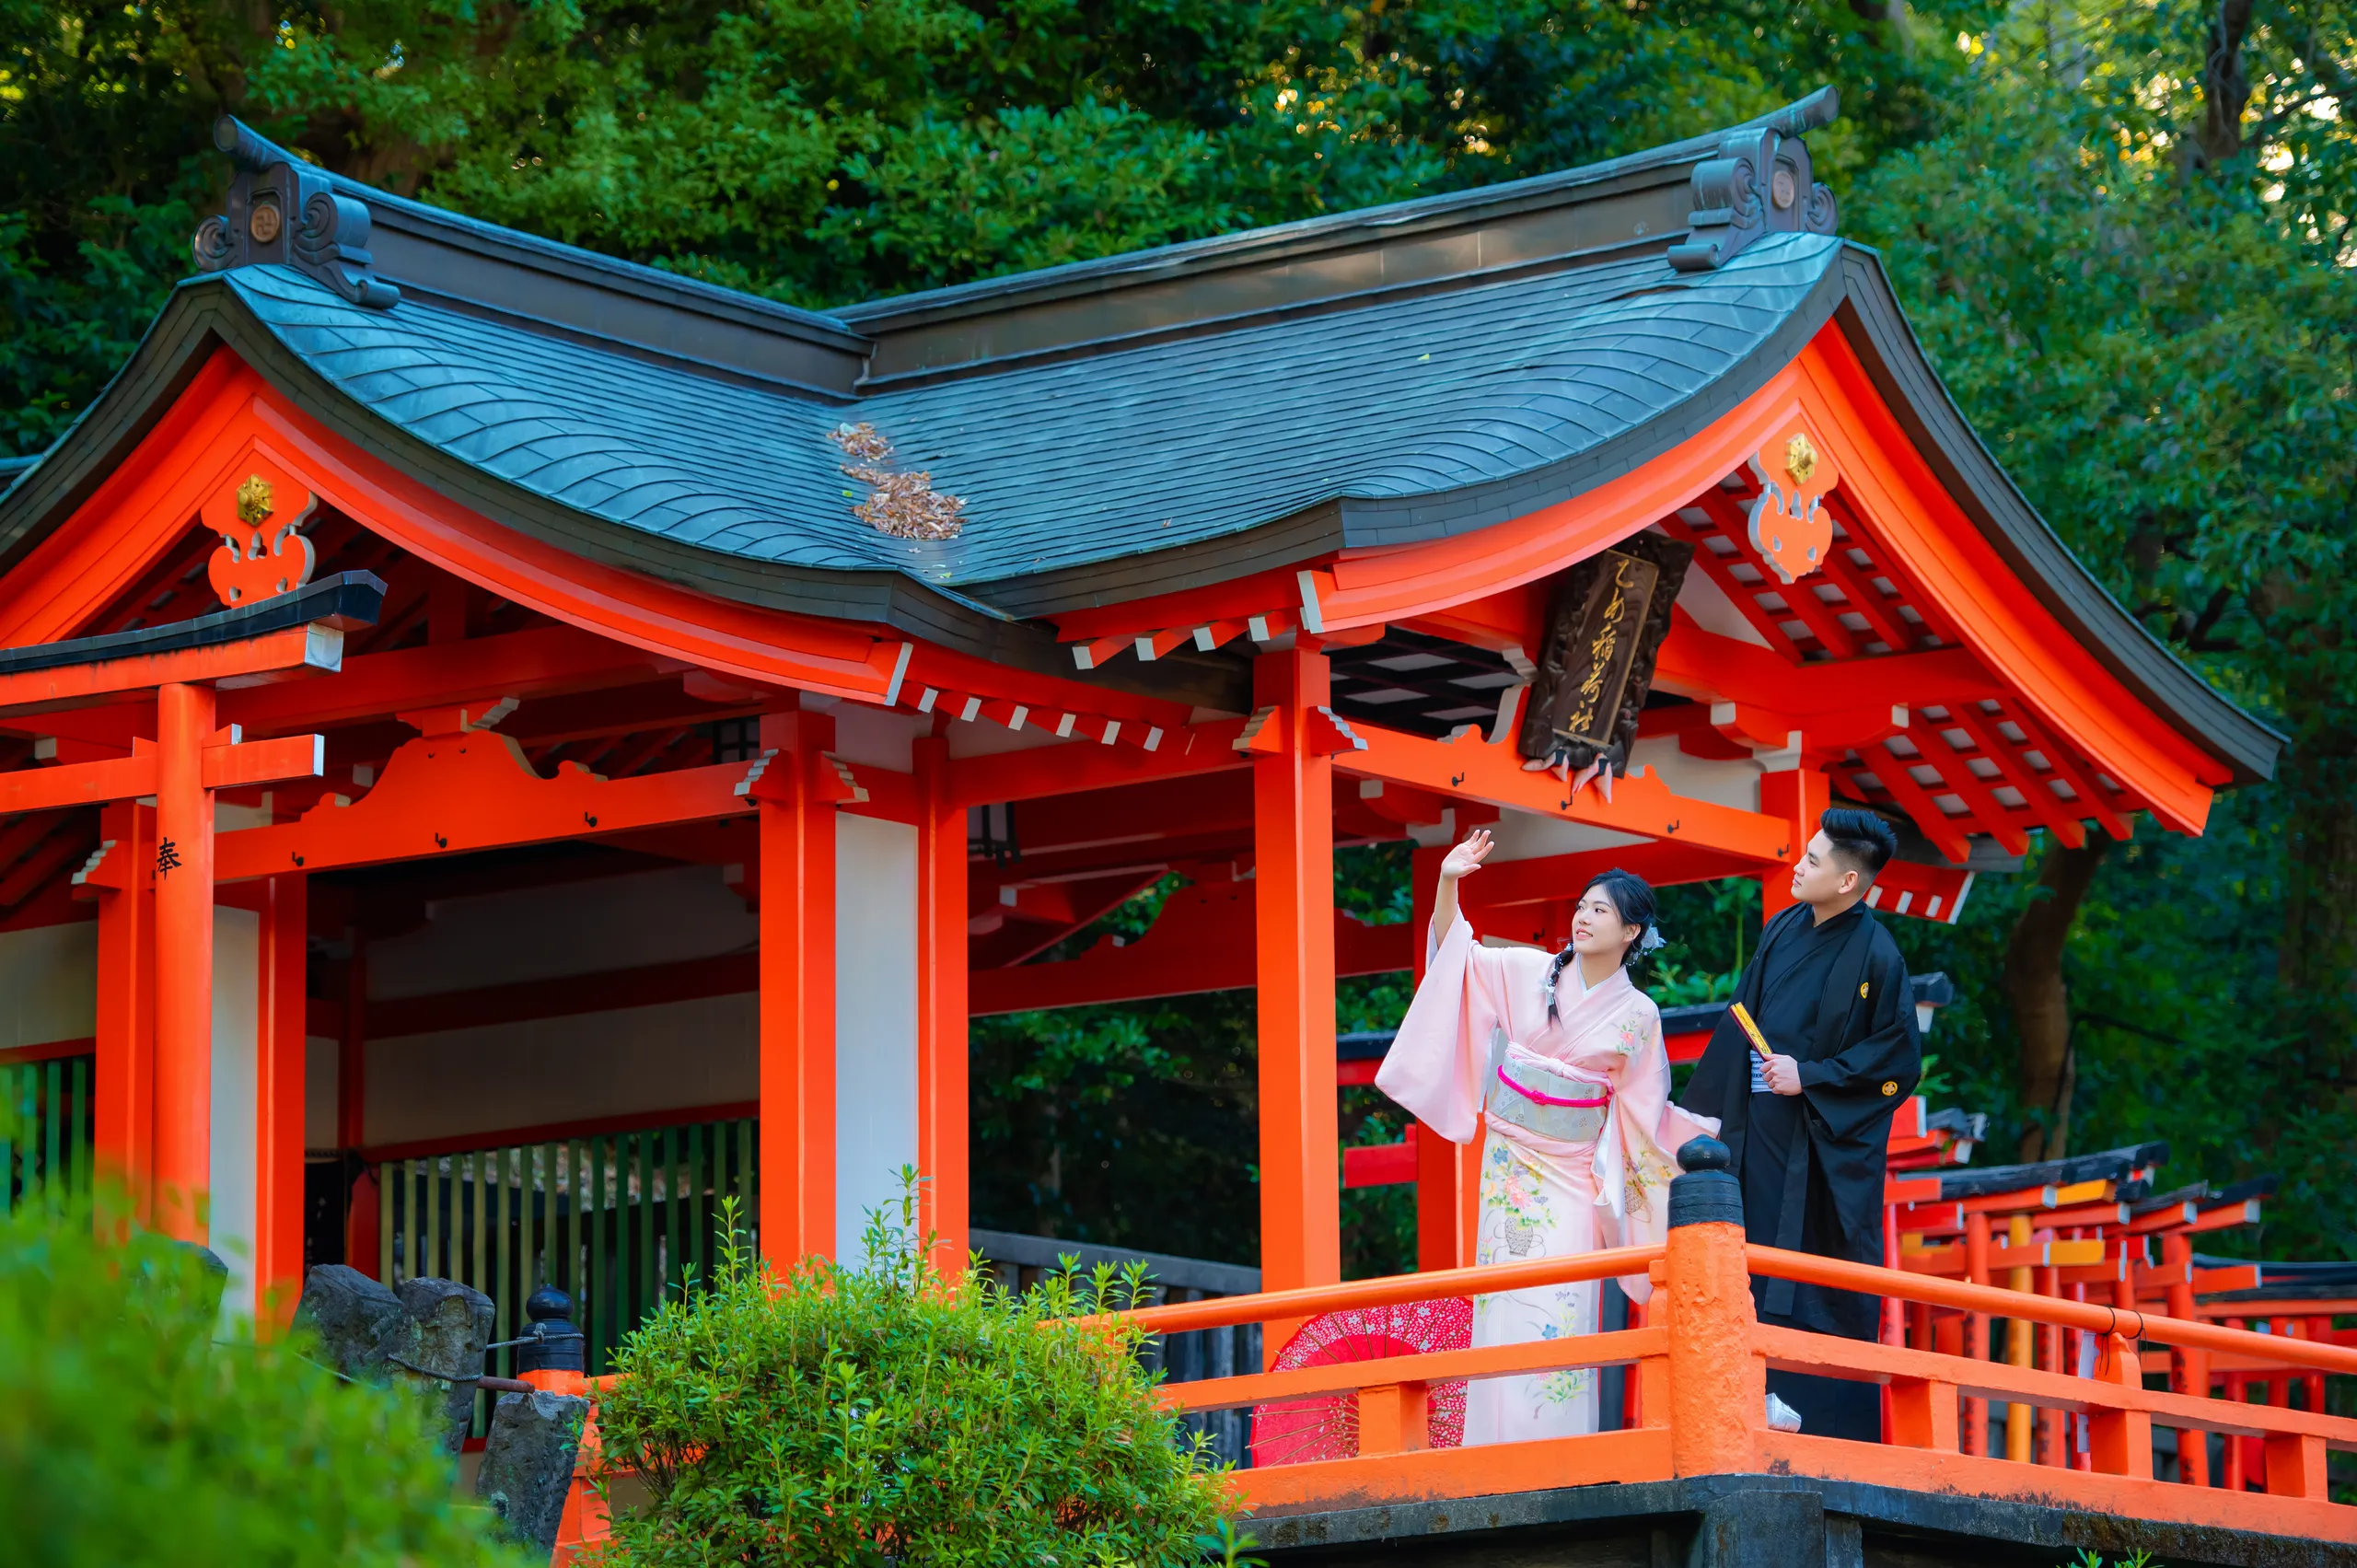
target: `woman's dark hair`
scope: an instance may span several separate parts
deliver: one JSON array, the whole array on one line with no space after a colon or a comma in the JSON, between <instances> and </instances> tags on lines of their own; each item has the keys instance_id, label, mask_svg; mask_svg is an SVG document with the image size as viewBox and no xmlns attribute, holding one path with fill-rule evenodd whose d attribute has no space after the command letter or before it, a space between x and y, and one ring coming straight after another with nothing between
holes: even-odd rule
<instances>
[{"instance_id":1,"label":"woman's dark hair","mask_svg":"<svg viewBox=\"0 0 2357 1568\"><path fill-rule=\"evenodd\" d=\"M1864 809L1837 807L1823 812L1819 825L1838 855L1869 883L1897 853L1898 842L1894 829L1876 813Z\"/></svg>"},{"instance_id":2,"label":"woman's dark hair","mask_svg":"<svg viewBox=\"0 0 2357 1568\"><path fill-rule=\"evenodd\" d=\"M1636 928L1638 935L1629 942L1622 958L1623 967L1633 967L1644 944L1643 931L1656 923L1657 907L1654 890L1643 877L1616 867L1596 875L1582 889L1577 901L1584 902L1588 894L1601 888L1622 923ZM1564 949L1555 957L1548 976L1546 992L1549 1020L1553 1021L1557 1016L1557 983L1564 968L1574 958L1574 951L1567 940Z\"/></svg>"}]
</instances>

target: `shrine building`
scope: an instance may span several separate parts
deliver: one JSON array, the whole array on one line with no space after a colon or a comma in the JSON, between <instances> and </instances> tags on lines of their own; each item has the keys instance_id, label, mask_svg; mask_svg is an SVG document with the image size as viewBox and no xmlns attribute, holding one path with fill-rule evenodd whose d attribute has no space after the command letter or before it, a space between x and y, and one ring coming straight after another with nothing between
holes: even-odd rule
<instances>
[{"instance_id":1,"label":"shrine building","mask_svg":"<svg viewBox=\"0 0 2357 1568\"><path fill-rule=\"evenodd\" d=\"M1830 92L1737 128L1572 171L815 313L472 220L325 173L224 121L228 203L195 235L195 265L104 395L0 499L0 1062L75 1063L49 1084L87 1084L98 1161L130 1178L154 1222L231 1259L238 1301L269 1318L290 1308L310 1231L337 1236L357 1264L521 1247L523 1286L589 1257L584 1214L664 1194L670 1260L740 1191L771 1257L842 1253L905 1163L923 1172L926 1224L962 1255L968 1229L968 1018L978 1014L1257 986L1261 1282L1271 1290L1339 1279L1336 977L1415 968L1441 846L1483 822L1502 847L1466 895L1485 935L1550 943L1589 873L1617 864L1661 884L1756 877L1773 913L1791 862L1829 802L1863 802L1908 830L1875 899L1887 916L1954 921L1979 869L2014 864L2034 834L2200 833L2216 791L2269 775L2282 739L2179 664L2058 541L1958 413L1910 330L1876 253L1845 240L1803 137L1832 117ZM1407 839L1419 845L1415 923L1364 926L1334 908L1336 847ZM1424 1266L1469 1262L1470 1166L1437 1137L1411 1144ZM1028 962L1174 871L1188 881L1142 940Z\"/></svg>"}]
</instances>

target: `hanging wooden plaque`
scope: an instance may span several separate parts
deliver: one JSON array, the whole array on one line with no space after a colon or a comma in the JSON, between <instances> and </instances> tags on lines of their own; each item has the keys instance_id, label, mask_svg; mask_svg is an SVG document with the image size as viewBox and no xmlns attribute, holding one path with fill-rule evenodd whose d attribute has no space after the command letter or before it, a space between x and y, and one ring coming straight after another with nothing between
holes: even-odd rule
<instances>
[{"instance_id":1,"label":"hanging wooden plaque","mask_svg":"<svg viewBox=\"0 0 2357 1568\"><path fill-rule=\"evenodd\" d=\"M1691 546L1645 532L1584 561L1564 572L1554 597L1546 639L1518 738L1518 749L1527 761L1584 770L1600 761L1623 773L1675 600L1692 556Z\"/></svg>"}]
</instances>

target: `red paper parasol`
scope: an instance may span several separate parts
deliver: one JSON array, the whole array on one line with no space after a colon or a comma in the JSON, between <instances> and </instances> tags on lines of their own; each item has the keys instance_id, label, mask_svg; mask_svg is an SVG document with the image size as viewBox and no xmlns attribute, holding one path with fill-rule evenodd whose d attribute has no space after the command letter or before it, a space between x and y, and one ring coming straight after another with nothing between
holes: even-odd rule
<instances>
[{"instance_id":1,"label":"red paper parasol","mask_svg":"<svg viewBox=\"0 0 2357 1568\"><path fill-rule=\"evenodd\" d=\"M1454 1297L1325 1314L1308 1320L1278 1356L1273 1370L1287 1370L1469 1348L1472 1309L1470 1297ZM1251 1448L1254 1467L1353 1458L1358 1453L1358 1413L1356 1398L1348 1392L1270 1401L1253 1407ZM1436 1449L1462 1444L1467 1382L1457 1379L1433 1384L1428 1398L1430 1445Z\"/></svg>"}]
</instances>

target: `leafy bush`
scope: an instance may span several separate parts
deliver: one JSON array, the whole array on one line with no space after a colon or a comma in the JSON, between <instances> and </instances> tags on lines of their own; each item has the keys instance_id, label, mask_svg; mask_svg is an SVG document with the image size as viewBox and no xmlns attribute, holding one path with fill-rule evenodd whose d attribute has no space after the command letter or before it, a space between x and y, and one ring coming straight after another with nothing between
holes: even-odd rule
<instances>
[{"instance_id":1,"label":"leafy bush","mask_svg":"<svg viewBox=\"0 0 2357 1568\"><path fill-rule=\"evenodd\" d=\"M897 1211L871 1215L861 1266L808 1261L781 1279L737 1238L732 1210L716 1274L699 1291L668 1303L624 1345L598 1417L607 1476L636 1470L653 1499L644 1509L616 1508L610 1562L640 1568L685 1563L1155 1564L1195 1560L1222 1519L1227 1483L1156 1401L1136 1361L1137 1330L1075 1319L1135 1299L1140 1277L1053 1275L1019 1298L977 1274L945 1278L914 1235L913 1174Z\"/></svg>"},{"instance_id":2,"label":"leafy bush","mask_svg":"<svg viewBox=\"0 0 2357 1568\"><path fill-rule=\"evenodd\" d=\"M101 1245L87 1205L47 1205L36 1199L0 1219L0 1558L15 1568L107 1568L168 1562L187 1568L434 1564L435 1568L519 1568L525 1560L490 1540L488 1513L455 1503L451 1463L434 1453L415 1408L386 1390L342 1386L293 1339L258 1345L245 1330L220 1338L217 1276L196 1251L144 1234Z\"/></svg>"}]
</instances>

